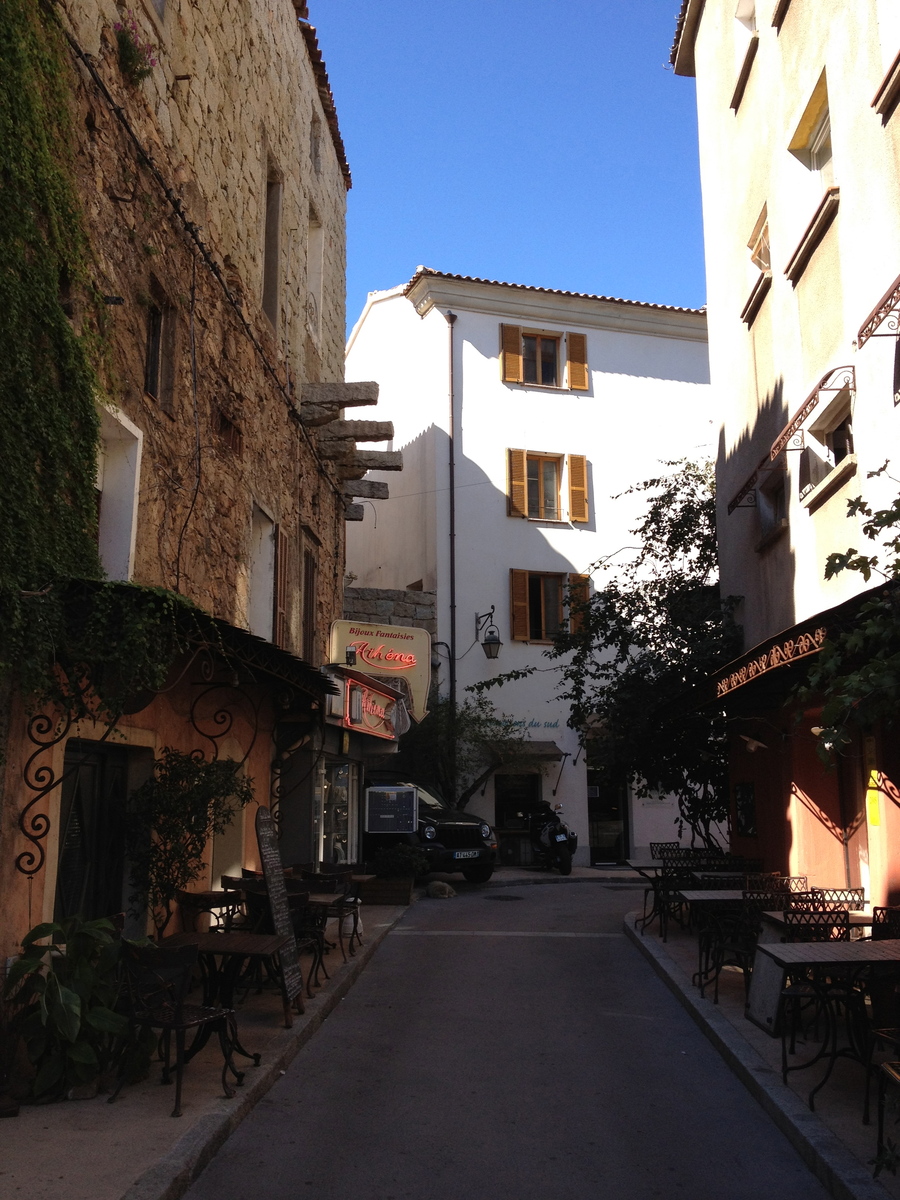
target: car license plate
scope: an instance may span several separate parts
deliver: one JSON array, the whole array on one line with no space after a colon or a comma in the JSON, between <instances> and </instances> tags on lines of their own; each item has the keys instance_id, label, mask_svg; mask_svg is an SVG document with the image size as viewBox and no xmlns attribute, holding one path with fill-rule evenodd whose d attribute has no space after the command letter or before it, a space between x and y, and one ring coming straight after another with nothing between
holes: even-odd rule
<instances>
[{"instance_id":1,"label":"car license plate","mask_svg":"<svg viewBox=\"0 0 900 1200\"><path fill-rule=\"evenodd\" d=\"M558 842L568 841L568 838L566 834L559 834L555 836L555 840Z\"/></svg>"},{"instance_id":2,"label":"car license plate","mask_svg":"<svg viewBox=\"0 0 900 1200\"><path fill-rule=\"evenodd\" d=\"M458 851L454 852L453 857L455 859L470 859L479 857L479 850L467 850L465 851Z\"/></svg>"}]
</instances>

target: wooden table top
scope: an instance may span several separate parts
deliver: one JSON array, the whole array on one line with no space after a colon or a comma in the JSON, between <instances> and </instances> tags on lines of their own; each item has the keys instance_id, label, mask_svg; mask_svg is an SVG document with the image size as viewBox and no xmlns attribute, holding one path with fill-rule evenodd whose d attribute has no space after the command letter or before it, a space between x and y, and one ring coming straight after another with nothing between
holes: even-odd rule
<instances>
[{"instance_id":1,"label":"wooden table top","mask_svg":"<svg viewBox=\"0 0 900 1200\"><path fill-rule=\"evenodd\" d=\"M703 890L683 890L676 893L689 904L717 901L742 901L744 891L732 889L705 889Z\"/></svg>"},{"instance_id":2,"label":"wooden table top","mask_svg":"<svg viewBox=\"0 0 900 1200\"><path fill-rule=\"evenodd\" d=\"M163 946L176 948L180 946L196 945L200 954L220 954L241 955L247 957L270 957L280 951L291 939L288 935L259 934L243 932L219 933L198 933L182 932L162 939Z\"/></svg>"},{"instance_id":3,"label":"wooden table top","mask_svg":"<svg viewBox=\"0 0 900 1200\"><path fill-rule=\"evenodd\" d=\"M760 943L757 949L773 958L781 966L787 968L798 966L829 965L863 965L882 962L900 962L900 939L887 939L878 941L865 940L851 941L830 940L825 942L799 943Z\"/></svg>"}]
</instances>

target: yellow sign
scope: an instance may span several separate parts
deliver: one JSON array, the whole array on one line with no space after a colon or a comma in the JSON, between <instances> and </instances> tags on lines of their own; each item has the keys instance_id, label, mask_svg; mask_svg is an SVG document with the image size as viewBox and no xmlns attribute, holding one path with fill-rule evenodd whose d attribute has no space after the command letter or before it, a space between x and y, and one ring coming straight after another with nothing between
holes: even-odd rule
<instances>
[{"instance_id":1,"label":"yellow sign","mask_svg":"<svg viewBox=\"0 0 900 1200\"><path fill-rule=\"evenodd\" d=\"M426 708L431 674L431 640L428 632L414 627L369 624L355 621L339 620L331 625L330 662L342 665L347 663L347 650L355 652L355 667L367 675L383 678L392 687L409 693L408 711L415 720L419 721L428 713Z\"/></svg>"}]
</instances>

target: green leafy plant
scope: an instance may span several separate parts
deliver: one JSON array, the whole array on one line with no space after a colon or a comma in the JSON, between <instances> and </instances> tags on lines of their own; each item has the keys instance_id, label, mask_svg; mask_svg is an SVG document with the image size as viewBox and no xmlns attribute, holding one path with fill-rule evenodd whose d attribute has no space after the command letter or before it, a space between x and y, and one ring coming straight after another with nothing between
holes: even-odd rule
<instances>
[{"instance_id":1,"label":"green leafy plant","mask_svg":"<svg viewBox=\"0 0 900 1200\"><path fill-rule=\"evenodd\" d=\"M0 498L0 670L23 660L50 657L49 632L34 601L64 578L102 576L97 549L95 479L100 430L95 401L99 383L91 360L102 331L102 306L90 282L90 255L74 178L71 101L72 72L57 23L34 0L6 0L0 7L0 161L2 168L3 217L0 226L0 345ZM64 297L75 292L88 297L89 305L78 333L67 316Z\"/></svg>"},{"instance_id":2,"label":"green leafy plant","mask_svg":"<svg viewBox=\"0 0 900 1200\"><path fill-rule=\"evenodd\" d=\"M75 916L61 923L42 923L31 930L22 941L22 954L10 967L3 996L15 1004L14 1025L24 1041L35 1071L30 1098L39 1103L62 1098L72 1089L99 1082L114 1069L128 1030L128 1020L116 1010L119 996L118 965L121 944L109 919L86 922Z\"/></svg>"},{"instance_id":3,"label":"green leafy plant","mask_svg":"<svg viewBox=\"0 0 900 1200\"><path fill-rule=\"evenodd\" d=\"M429 866L427 858L417 847L403 843L398 843L378 851L373 860L374 871L377 877L386 879L418 877L428 872Z\"/></svg>"},{"instance_id":4,"label":"green leafy plant","mask_svg":"<svg viewBox=\"0 0 900 1200\"><path fill-rule=\"evenodd\" d=\"M205 868L204 857L210 838L225 831L237 812L253 799L252 780L238 775L238 764L231 760L205 761L199 752L191 755L166 747L155 764L152 776L131 794L127 819L127 844L135 890L131 900L140 912L149 903L158 938L162 936L173 915L173 904L178 894L199 877Z\"/></svg>"},{"instance_id":5,"label":"green leafy plant","mask_svg":"<svg viewBox=\"0 0 900 1200\"><path fill-rule=\"evenodd\" d=\"M117 44L119 65L122 75L130 85L137 86L152 74L153 69L157 64L154 44L143 42L133 11L128 9L125 21L115 23L113 27Z\"/></svg>"},{"instance_id":6,"label":"green leafy plant","mask_svg":"<svg viewBox=\"0 0 900 1200\"><path fill-rule=\"evenodd\" d=\"M463 809L474 794L497 769L518 769L544 766L529 750L529 742L520 723L511 716L498 712L485 696L477 695L454 707L449 698L431 694L428 715L401 737L397 755L390 758L389 765L393 774L433 787L448 804Z\"/></svg>"},{"instance_id":7,"label":"green leafy plant","mask_svg":"<svg viewBox=\"0 0 900 1200\"><path fill-rule=\"evenodd\" d=\"M847 502L848 516L862 517L862 532L872 545L871 553L862 553L854 547L830 554L826 563L826 580L851 570L868 582L878 575L884 582L859 607L851 626L829 636L809 670L806 684L797 690L798 699L806 704L824 701L817 752L828 763L851 739L851 729L869 730L878 722L893 724L900 709L900 521L900 495L886 508L874 509L859 496ZM887 473L888 463L867 475L870 479Z\"/></svg>"}]
</instances>

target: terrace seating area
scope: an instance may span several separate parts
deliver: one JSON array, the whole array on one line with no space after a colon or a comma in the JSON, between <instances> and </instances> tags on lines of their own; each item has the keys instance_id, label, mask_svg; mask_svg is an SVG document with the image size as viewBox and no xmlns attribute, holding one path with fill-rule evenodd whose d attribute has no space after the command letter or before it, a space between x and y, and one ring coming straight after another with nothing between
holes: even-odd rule
<instances>
[{"instance_id":1,"label":"terrace seating area","mask_svg":"<svg viewBox=\"0 0 900 1200\"><path fill-rule=\"evenodd\" d=\"M900 1102L900 907L870 907L863 888L809 886L807 877L761 872L759 863L665 845L652 847L650 860L629 863L648 880L643 909L632 917L637 941L652 938L658 944L651 954L670 958L688 975L699 998L725 1010L729 1019L760 1048L781 1077L815 1112L840 1112L845 1125L849 1109L870 1159L898 1138L890 1117ZM878 1110L877 1135L870 1125L873 1084L877 1084Z\"/></svg>"}]
</instances>

